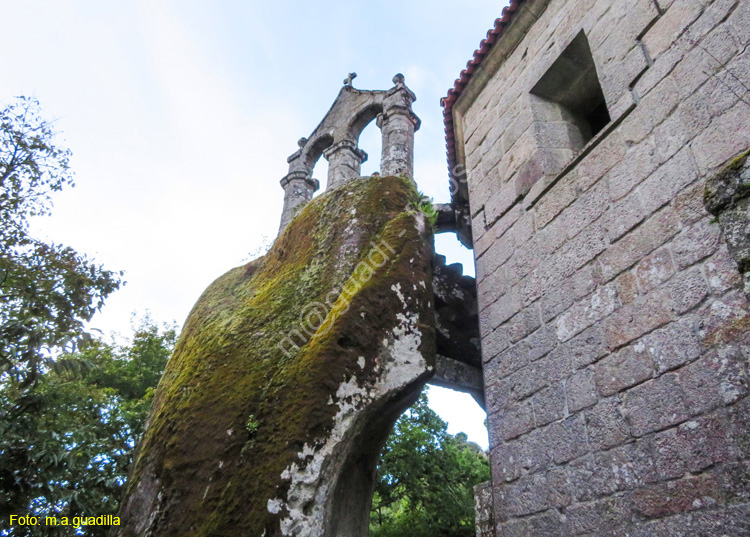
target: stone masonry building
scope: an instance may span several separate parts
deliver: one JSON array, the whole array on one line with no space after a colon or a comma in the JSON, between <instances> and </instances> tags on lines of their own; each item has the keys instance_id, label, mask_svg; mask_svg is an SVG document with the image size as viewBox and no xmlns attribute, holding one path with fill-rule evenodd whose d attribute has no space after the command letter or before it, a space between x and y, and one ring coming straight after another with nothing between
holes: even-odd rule
<instances>
[{"instance_id":1,"label":"stone masonry building","mask_svg":"<svg viewBox=\"0 0 750 537\"><path fill-rule=\"evenodd\" d=\"M429 212L413 181L413 139L420 122L411 107L416 97L397 74L389 90L363 90L352 87L352 72L323 120L288 159L289 173L280 181L285 194L279 235L267 254L222 275L205 290L191 311L156 392L148 426L141 441L121 509L122 525L116 533L119 537L236 536L363 537L367 535L379 453L397 418L416 401L426 382L468 392L484 406L475 280L434 252L432 223L455 230L452 208ZM358 146L360 132L374 120L383 136L380 176L360 177L360 165L368 156ZM312 199L320 183L311 174L321 156L329 161L327 191Z\"/></svg>"},{"instance_id":2,"label":"stone masonry building","mask_svg":"<svg viewBox=\"0 0 750 537\"><path fill-rule=\"evenodd\" d=\"M747 271L750 267L750 168L745 160L750 141L750 4L747 0L513 0L443 101L453 193L452 211L461 241L474 249L493 482L478 489L481 536L750 536L750 443L748 385L750 345Z\"/></svg>"},{"instance_id":3,"label":"stone masonry building","mask_svg":"<svg viewBox=\"0 0 750 537\"><path fill-rule=\"evenodd\" d=\"M487 410L492 480L476 488L478 537L750 537L750 380L750 0L512 0L443 101L453 201L426 211L412 175L414 135L420 124L411 107L416 97L398 74L391 90L356 90L351 73L327 115L288 159L280 233L269 253L216 279L195 304L161 381L122 504L120 537L243 536L361 537L366 535L378 454L394 422L428 382L469 392ZM434 253L432 223L438 232L454 232L475 254L476 281ZM380 176L359 177L366 153L358 148L359 133L375 119L383 137ZM326 192L312 199L320 184L311 174L321 156L330 162Z\"/></svg>"}]
</instances>

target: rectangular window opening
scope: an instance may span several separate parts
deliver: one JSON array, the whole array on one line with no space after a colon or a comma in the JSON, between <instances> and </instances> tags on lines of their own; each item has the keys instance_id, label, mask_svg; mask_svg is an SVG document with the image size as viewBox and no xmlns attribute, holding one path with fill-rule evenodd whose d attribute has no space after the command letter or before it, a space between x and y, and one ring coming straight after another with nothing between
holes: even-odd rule
<instances>
[{"instance_id":1,"label":"rectangular window opening","mask_svg":"<svg viewBox=\"0 0 750 537\"><path fill-rule=\"evenodd\" d=\"M582 146L570 148L579 150L603 129L611 120L604 95L599 81L590 47L585 33L581 31L532 89L530 93L547 101L557 104L561 108L563 119L571 124L581 135L574 138L583 141Z\"/></svg>"}]
</instances>

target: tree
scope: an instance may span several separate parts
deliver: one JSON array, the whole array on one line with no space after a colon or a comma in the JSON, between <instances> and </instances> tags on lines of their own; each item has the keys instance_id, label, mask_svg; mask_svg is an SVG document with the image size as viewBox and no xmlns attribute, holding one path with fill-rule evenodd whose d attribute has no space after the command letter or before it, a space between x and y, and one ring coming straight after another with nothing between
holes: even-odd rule
<instances>
[{"instance_id":1,"label":"tree","mask_svg":"<svg viewBox=\"0 0 750 537\"><path fill-rule=\"evenodd\" d=\"M453 436L447 433L447 424L427 405L427 396L423 393L417 402L400 417L382 452L378 470L378 476L371 514L371 537L471 537L475 534L473 486L489 479L489 461L478 445L468 442L464 433Z\"/></svg>"},{"instance_id":2,"label":"tree","mask_svg":"<svg viewBox=\"0 0 750 537\"><path fill-rule=\"evenodd\" d=\"M74 355L64 357L88 364L84 371L53 370L40 377L33 393L22 392L16 384L6 383L0 386L0 528L7 523L11 514L28 514L41 517L67 517L116 514L137 441L143 431L156 385L175 344L176 332L174 327L157 325L147 317L135 326L131 342L123 346L95 341ZM32 527L16 527L0 531L0 535L29 536L70 535L72 528ZM76 534L89 535L105 535L109 528L91 526Z\"/></svg>"},{"instance_id":3,"label":"tree","mask_svg":"<svg viewBox=\"0 0 750 537\"><path fill-rule=\"evenodd\" d=\"M38 240L29 233L30 218L50 213L51 194L73 184L73 174L69 167L70 151L55 145L56 133L52 124L41 117L39 103L35 99L21 97L0 111L0 380L14 382L23 390L37 383L40 374L52 367L71 364L63 361L55 361L53 357L63 349L71 350L89 337L83 326L103 304L105 298L121 285L121 275L104 269L71 248Z\"/></svg>"}]
</instances>

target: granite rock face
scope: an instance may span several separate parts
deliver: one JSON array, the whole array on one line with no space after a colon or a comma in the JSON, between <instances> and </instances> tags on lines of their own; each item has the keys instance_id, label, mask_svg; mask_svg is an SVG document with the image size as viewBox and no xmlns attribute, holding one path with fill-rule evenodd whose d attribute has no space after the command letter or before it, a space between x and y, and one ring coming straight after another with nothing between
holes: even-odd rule
<instances>
[{"instance_id":1,"label":"granite rock face","mask_svg":"<svg viewBox=\"0 0 750 537\"><path fill-rule=\"evenodd\" d=\"M748 158L750 153L744 153L733 161L719 173L707 180L704 197L707 210L717 217L727 244L730 253L738 265L739 270L743 273L748 273L750 269L750 162Z\"/></svg>"},{"instance_id":2,"label":"granite rock face","mask_svg":"<svg viewBox=\"0 0 750 537\"><path fill-rule=\"evenodd\" d=\"M123 506L120 536L348 536L366 536L376 459L395 419L415 400L433 370L435 357L434 313L432 283L432 232L422 213L412 210L416 190L408 179L394 177L355 179L309 202L292 221L265 256L220 277L203 294L191 312L159 386L145 436L141 442Z\"/></svg>"}]
</instances>

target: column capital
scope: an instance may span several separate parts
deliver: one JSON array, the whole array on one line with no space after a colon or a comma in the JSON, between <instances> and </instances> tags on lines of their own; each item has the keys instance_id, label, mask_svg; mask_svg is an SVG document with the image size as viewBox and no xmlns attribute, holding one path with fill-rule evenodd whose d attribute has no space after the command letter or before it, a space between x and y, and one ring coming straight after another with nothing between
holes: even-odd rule
<instances>
[{"instance_id":1,"label":"column capital","mask_svg":"<svg viewBox=\"0 0 750 537\"><path fill-rule=\"evenodd\" d=\"M421 128L421 120L413 111L410 106L398 105L392 105L384 110L382 113L378 114L376 121L377 126L382 129L385 124L392 118L395 116L405 116L412 123L415 132Z\"/></svg>"},{"instance_id":2,"label":"column capital","mask_svg":"<svg viewBox=\"0 0 750 537\"><path fill-rule=\"evenodd\" d=\"M323 153L324 158L330 161L330 157L339 152L347 150L353 154L358 159L360 163L367 161L368 155L365 151L358 148L357 143L351 140L345 139L334 144L325 150Z\"/></svg>"},{"instance_id":3,"label":"column capital","mask_svg":"<svg viewBox=\"0 0 750 537\"><path fill-rule=\"evenodd\" d=\"M292 171L282 178L280 181L282 188L285 188L294 181L303 181L305 185L311 188L313 192L318 190L320 185L318 180L310 177L308 173L303 171Z\"/></svg>"}]
</instances>

